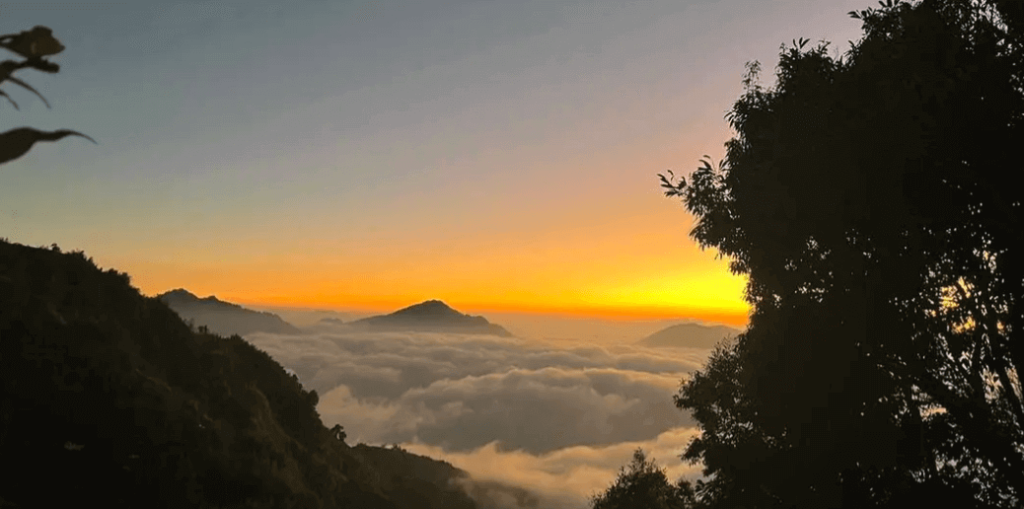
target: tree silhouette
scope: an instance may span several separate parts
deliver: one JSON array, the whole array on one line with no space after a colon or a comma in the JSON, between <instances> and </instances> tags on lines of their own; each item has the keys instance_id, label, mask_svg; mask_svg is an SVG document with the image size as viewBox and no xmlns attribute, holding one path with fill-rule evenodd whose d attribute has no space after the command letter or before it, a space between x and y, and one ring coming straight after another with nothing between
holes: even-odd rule
<instances>
[{"instance_id":1,"label":"tree silhouette","mask_svg":"<svg viewBox=\"0 0 1024 509\"><path fill-rule=\"evenodd\" d=\"M694 493L689 483L682 479L675 485L670 484L663 470L657 467L653 459L648 461L642 449L637 448L628 469L621 469L615 482L603 493L591 498L591 509L631 509L635 508L652 509L688 509L695 506Z\"/></svg>"},{"instance_id":2,"label":"tree silhouette","mask_svg":"<svg viewBox=\"0 0 1024 509\"><path fill-rule=\"evenodd\" d=\"M330 430L332 438L333 437L340 442L344 442L347 436L347 435L343 428L340 424L335 424Z\"/></svg>"},{"instance_id":3,"label":"tree silhouette","mask_svg":"<svg viewBox=\"0 0 1024 509\"><path fill-rule=\"evenodd\" d=\"M49 27L37 26L31 30L0 36L0 46L25 58L22 62L7 60L0 62L0 84L9 81L19 85L37 95L49 109L49 104L41 94L28 84L11 74L26 67L49 73L59 72L59 66L44 57L59 53L66 48L53 36ZM64 129L52 132L41 131L30 127L20 127L0 134L0 165L24 156L34 144L41 141L55 141L71 135L82 137L96 143L92 138L76 131ZM4 91L0 89L0 95L7 99L18 110L18 104Z\"/></svg>"},{"instance_id":4,"label":"tree silhouette","mask_svg":"<svg viewBox=\"0 0 1024 509\"><path fill-rule=\"evenodd\" d=\"M753 308L748 329L735 343L719 345L705 368L683 383L675 403L691 411L703 430L682 457L703 464L709 480L697 486L698 495L712 507L891 507L932 504L947 507L1019 507L1024 491L1024 407L1019 372L1024 363L1024 269L1022 265L1021 188L1014 184L1024 139L1024 3L1011 1L926 0L915 4L888 0L880 8L849 13L863 23L864 36L840 59L827 56L827 42L805 51L806 39L781 52L776 86L766 90L756 83L758 63L749 64L744 93L726 117L738 134L726 144L727 158L716 168L708 160L686 181L660 175L667 196L679 196L698 221L689 235L731 259L731 271L750 275L745 297Z\"/></svg>"}]
</instances>

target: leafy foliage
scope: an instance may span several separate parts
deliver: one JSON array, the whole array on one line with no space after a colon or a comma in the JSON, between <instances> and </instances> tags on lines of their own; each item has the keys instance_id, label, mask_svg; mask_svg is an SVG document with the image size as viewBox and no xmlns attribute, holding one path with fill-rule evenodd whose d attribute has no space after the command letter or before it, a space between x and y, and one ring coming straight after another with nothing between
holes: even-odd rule
<instances>
[{"instance_id":1,"label":"leafy foliage","mask_svg":"<svg viewBox=\"0 0 1024 509\"><path fill-rule=\"evenodd\" d=\"M690 236L731 259L731 271L750 275L745 297L755 307L746 333L715 351L706 368L684 383L675 402L692 411L704 432L688 446L683 458L703 462L709 482L698 486L698 496L712 507L891 507L929 504L963 507L1017 507L1024 492L1024 407L1019 373L1024 361L1022 298L1024 294L1020 186L1014 185L1024 133L1024 13L1021 2L937 0L910 4L894 1L852 15L863 22L864 37L839 60L826 55L827 43L805 51L802 42L781 51L776 86L766 90L756 84L758 65L750 64L743 94L727 117L738 135L726 144L727 157L716 169L707 159L688 181L660 176L668 196L679 196L698 220Z\"/></svg>"},{"instance_id":2,"label":"leafy foliage","mask_svg":"<svg viewBox=\"0 0 1024 509\"><path fill-rule=\"evenodd\" d=\"M695 506L694 491L688 481L680 480L674 485L670 484L663 470L657 467L654 460L648 460L642 449L637 449L627 469L621 469L616 481L603 493L594 496L591 501L591 509L624 509L631 508L658 509L687 509Z\"/></svg>"},{"instance_id":3,"label":"leafy foliage","mask_svg":"<svg viewBox=\"0 0 1024 509\"><path fill-rule=\"evenodd\" d=\"M25 58L22 62L7 60L0 62L0 83L10 81L32 92L41 99L49 109L50 105L40 93L28 84L12 75L15 71L26 68L32 68L43 72L54 73L59 72L59 65L49 61L46 57L62 52L65 48L52 34L52 30L43 26L37 26L30 30L15 34L0 35L0 46ZM66 129L53 132L46 132L28 127L21 127L0 134L0 164L19 158L29 151L34 144L40 141L51 141L58 140L70 135L79 136L96 143L93 139L79 132ZM4 91L0 89L0 96L5 97L17 110L19 105Z\"/></svg>"}]
</instances>

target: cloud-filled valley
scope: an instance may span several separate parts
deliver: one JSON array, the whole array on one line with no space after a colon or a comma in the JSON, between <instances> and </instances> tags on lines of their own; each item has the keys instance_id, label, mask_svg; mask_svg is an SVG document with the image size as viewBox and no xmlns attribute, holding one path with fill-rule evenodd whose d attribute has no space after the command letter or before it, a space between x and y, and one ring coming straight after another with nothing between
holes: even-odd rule
<instances>
[{"instance_id":1,"label":"cloud-filled valley","mask_svg":"<svg viewBox=\"0 0 1024 509\"><path fill-rule=\"evenodd\" d=\"M294 372L305 387L315 389L320 396L318 410L325 425L343 424L351 443L399 444L411 451L446 460L468 471L477 482L494 481L536 490L546 502L541 505L582 506L587 495L605 488L638 445L651 453L673 478L697 472L678 458L693 432L690 416L675 407L672 399L683 376L699 368L709 352L704 349L671 348L655 349L629 345L595 345L574 340L542 341L479 335L415 332L369 332L333 324L302 335L250 334L245 338Z\"/></svg>"}]
</instances>

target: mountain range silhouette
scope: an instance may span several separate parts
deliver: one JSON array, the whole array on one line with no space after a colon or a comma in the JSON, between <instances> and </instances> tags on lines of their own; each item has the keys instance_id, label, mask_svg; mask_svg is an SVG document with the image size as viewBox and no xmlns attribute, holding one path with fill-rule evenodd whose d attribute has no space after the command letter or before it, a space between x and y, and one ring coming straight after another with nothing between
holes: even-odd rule
<instances>
[{"instance_id":1,"label":"mountain range silhouette","mask_svg":"<svg viewBox=\"0 0 1024 509\"><path fill-rule=\"evenodd\" d=\"M214 333L226 335L244 335L256 332L295 334L303 332L274 313L257 311L210 296L201 298L184 289L179 288L161 294L156 297L169 306L183 318L197 326L206 326ZM346 325L357 329L377 331L414 331L496 335L502 337L512 337L511 333L499 325L490 323L485 317L462 314L439 300L430 300L384 315L377 315L346 323L339 319L322 319L318 323L324 325Z\"/></svg>"},{"instance_id":2,"label":"mountain range silhouette","mask_svg":"<svg viewBox=\"0 0 1024 509\"><path fill-rule=\"evenodd\" d=\"M213 296L201 298L184 289L179 288L156 296L184 319L192 322L197 326L205 326L211 331L217 334L228 335L237 334L242 336L256 332L287 334L296 334L302 332L275 314L248 309L236 304L220 300Z\"/></svg>"}]
</instances>

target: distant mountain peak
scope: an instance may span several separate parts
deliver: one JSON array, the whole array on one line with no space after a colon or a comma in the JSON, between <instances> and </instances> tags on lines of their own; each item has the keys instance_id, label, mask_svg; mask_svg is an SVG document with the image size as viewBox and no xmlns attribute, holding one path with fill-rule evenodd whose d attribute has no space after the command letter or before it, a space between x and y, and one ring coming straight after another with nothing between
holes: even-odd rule
<instances>
[{"instance_id":1,"label":"distant mountain peak","mask_svg":"<svg viewBox=\"0 0 1024 509\"><path fill-rule=\"evenodd\" d=\"M438 300L429 300L399 310L390 314L390 316L417 315L462 316L466 316L450 307L442 301Z\"/></svg>"},{"instance_id":2,"label":"distant mountain peak","mask_svg":"<svg viewBox=\"0 0 1024 509\"><path fill-rule=\"evenodd\" d=\"M683 323L670 326L654 333L640 340L637 344L650 347L680 347L703 348L713 348L718 342L727 337L733 337L742 331L732 327L721 325L708 325L697 323Z\"/></svg>"},{"instance_id":3,"label":"distant mountain peak","mask_svg":"<svg viewBox=\"0 0 1024 509\"><path fill-rule=\"evenodd\" d=\"M452 308L442 301L433 299L407 307L386 315L380 315L357 320L353 324L360 326L367 326L378 329L385 328L393 328L419 330L430 330L495 334L501 336L512 336L509 332L496 324L492 324L481 316L472 316L461 313Z\"/></svg>"},{"instance_id":4,"label":"distant mountain peak","mask_svg":"<svg viewBox=\"0 0 1024 509\"><path fill-rule=\"evenodd\" d=\"M199 297L184 289L179 288L177 289L171 290L162 294L157 295L157 298L163 299L166 298L180 300L199 300Z\"/></svg>"},{"instance_id":5,"label":"distant mountain peak","mask_svg":"<svg viewBox=\"0 0 1024 509\"><path fill-rule=\"evenodd\" d=\"M214 295L201 298L185 289L179 288L157 295L157 298L167 303L184 304L210 303L215 304L221 304L235 307L239 306L219 299Z\"/></svg>"},{"instance_id":6,"label":"distant mountain peak","mask_svg":"<svg viewBox=\"0 0 1024 509\"><path fill-rule=\"evenodd\" d=\"M179 288L161 294L156 297L184 318L193 320L197 325L207 325L213 332L225 335L237 334L241 335L253 332L288 333L295 333L299 331L275 314L247 309L240 305L220 300L214 295L201 298L184 289Z\"/></svg>"}]
</instances>

